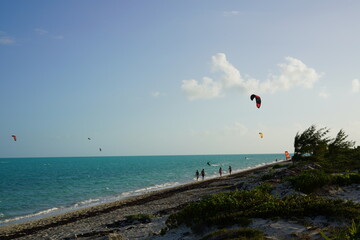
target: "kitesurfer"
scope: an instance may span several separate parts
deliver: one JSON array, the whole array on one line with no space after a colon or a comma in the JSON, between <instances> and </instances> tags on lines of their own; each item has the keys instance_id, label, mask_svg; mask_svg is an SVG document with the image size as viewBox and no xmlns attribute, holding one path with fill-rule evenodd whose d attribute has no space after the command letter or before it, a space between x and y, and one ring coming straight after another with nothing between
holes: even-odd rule
<instances>
[{"instance_id":1,"label":"kitesurfer","mask_svg":"<svg viewBox=\"0 0 360 240\"><path fill-rule=\"evenodd\" d=\"M207 165L211 166L210 162L207 162Z\"/></svg>"}]
</instances>

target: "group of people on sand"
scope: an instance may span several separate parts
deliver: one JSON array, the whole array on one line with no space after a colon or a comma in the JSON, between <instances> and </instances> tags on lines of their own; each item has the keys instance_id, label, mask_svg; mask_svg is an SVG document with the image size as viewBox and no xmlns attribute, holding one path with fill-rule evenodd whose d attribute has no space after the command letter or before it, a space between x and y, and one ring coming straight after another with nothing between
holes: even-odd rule
<instances>
[{"instance_id":1,"label":"group of people on sand","mask_svg":"<svg viewBox=\"0 0 360 240\"><path fill-rule=\"evenodd\" d=\"M196 180L198 180L200 176L201 173L202 179L203 180L204 180L205 174L205 170L203 169L202 169L200 174L198 170L196 170L195 177L196 175ZM231 175L232 171L232 169L230 165L228 169L229 175ZM222 176L222 167L219 168L219 174L221 178Z\"/></svg>"}]
</instances>

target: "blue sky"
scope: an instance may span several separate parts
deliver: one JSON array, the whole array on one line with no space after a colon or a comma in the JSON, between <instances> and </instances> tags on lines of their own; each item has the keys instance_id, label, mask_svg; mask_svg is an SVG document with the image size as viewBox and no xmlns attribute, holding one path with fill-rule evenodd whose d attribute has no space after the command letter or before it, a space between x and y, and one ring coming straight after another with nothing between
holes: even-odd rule
<instances>
[{"instance_id":1,"label":"blue sky","mask_svg":"<svg viewBox=\"0 0 360 240\"><path fill-rule=\"evenodd\" d=\"M315 1L216 1L210 0L188 1L143 0L129 1L96 1L92 0L38 1L2 0L0 7L0 157L93 156L193 154L227 154L293 152L293 137L313 124L330 128L333 136L342 128L358 145L360 141L360 112L357 105L360 101L360 43L360 1ZM259 94L264 102L259 110L249 98L252 93ZM15 143L11 137L13 133L19 138ZM260 140L258 132L263 132L264 138Z\"/></svg>"}]
</instances>

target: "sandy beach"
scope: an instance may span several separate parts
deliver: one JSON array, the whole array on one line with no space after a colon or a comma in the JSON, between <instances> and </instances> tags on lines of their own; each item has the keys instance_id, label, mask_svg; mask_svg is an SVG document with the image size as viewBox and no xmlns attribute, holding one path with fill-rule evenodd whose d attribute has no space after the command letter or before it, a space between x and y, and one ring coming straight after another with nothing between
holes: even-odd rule
<instances>
[{"instance_id":1,"label":"sandy beach","mask_svg":"<svg viewBox=\"0 0 360 240\"><path fill-rule=\"evenodd\" d=\"M257 184L259 176L270 169L271 165L267 165L238 173L221 177L187 184L168 189L156 191L114 202L75 211L34 221L6 226L0 228L0 238L5 239L108 239L109 234L115 232L119 232L124 239L140 239L148 237L159 232L165 226L164 222L169 215L186 204L192 201L196 201L210 194L235 189L244 185L244 183L251 185ZM138 214L150 214L155 216L151 224L147 224L139 223L135 224L127 222L125 217Z\"/></svg>"},{"instance_id":2,"label":"sandy beach","mask_svg":"<svg viewBox=\"0 0 360 240\"><path fill-rule=\"evenodd\" d=\"M166 227L165 222L169 215L177 211L190 202L199 200L204 197L214 193L237 190L249 190L262 183L261 176L269 172L273 164L226 176L192 183L164 190L156 191L114 202L71 212L34 221L2 227L0 229L0 239L61 239L65 240L80 239L161 239L196 239L200 238L192 233L190 229L184 228L169 231L164 235L160 235L161 230ZM309 236L313 235L318 240L319 232L315 226L322 226L331 224L342 225L336 222L330 223L325 219L320 217L306 220L312 222L312 227L297 222L280 219L276 220L255 219L250 227L258 228L265 232L270 239L288 239L305 234ZM358 185L348 189L330 189L331 195L360 202L360 189ZM287 184L274 182L274 194L281 196L295 193ZM153 217L148 221L130 221L126 217L139 214L148 214ZM282 174L288 174L288 168L281 168ZM287 166L292 163L288 161L280 163Z\"/></svg>"}]
</instances>

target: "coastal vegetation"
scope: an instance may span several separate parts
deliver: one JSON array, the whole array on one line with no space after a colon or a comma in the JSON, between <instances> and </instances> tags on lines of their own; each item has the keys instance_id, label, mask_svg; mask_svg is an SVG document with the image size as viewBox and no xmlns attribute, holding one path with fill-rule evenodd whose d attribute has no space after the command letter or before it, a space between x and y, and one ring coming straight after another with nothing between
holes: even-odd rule
<instances>
[{"instance_id":1,"label":"coastal vegetation","mask_svg":"<svg viewBox=\"0 0 360 240\"><path fill-rule=\"evenodd\" d=\"M360 184L360 173L351 173L333 174L329 174L322 170L307 170L299 174L299 175L287 178L286 180L288 180L291 182L295 189L304 193L311 193L320 188L326 185L334 185L345 186L353 184Z\"/></svg>"},{"instance_id":2,"label":"coastal vegetation","mask_svg":"<svg viewBox=\"0 0 360 240\"><path fill-rule=\"evenodd\" d=\"M294 140L294 155L292 159L295 162L310 163L308 162L320 164L326 172L356 171L360 171L360 146L355 147L355 142L347 140L348 136L342 129L337 134L335 138L331 138L327 136L330 130L327 128L316 129L316 125L312 125L302 133L297 133Z\"/></svg>"},{"instance_id":3,"label":"coastal vegetation","mask_svg":"<svg viewBox=\"0 0 360 240\"><path fill-rule=\"evenodd\" d=\"M141 222L151 222L151 220L153 217L152 215L148 214L138 214L134 215L131 215L125 216L126 220L132 222L136 221Z\"/></svg>"},{"instance_id":4,"label":"coastal vegetation","mask_svg":"<svg viewBox=\"0 0 360 240\"><path fill-rule=\"evenodd\" d=\"M243 226L248 226L251 222L251 218L282 218L305 217L317 216L334 217L344 220L358 219L360 216L360 205L350 201L346 202L342 200L325 198L314 195L291 195L282 199L273 196L266 188L261 187L252 190L242 191L235 191L227 193L219 193L204 199L198 202L191 203L179 212L174 214L169 217L166 223L169 228L174 228L184 224L195 230L205 228L205 226L217 226L221 227L230 226L236 224Z\"/></svg>"},{"instance_id":5,"label":"coastal vegetation","mask_svg":"<svg viewBox=\"0 0 360 240\"><path fill-rule=\"evenodd\" d=\"M314 124L301 133L297 133L294 140L294 149L293 164L290 169L295 173L290 176L281 177L279 181L283 183L288 181L297 193L280 198L271 194L272 186L264 184L250 190L239 190L223 193L219 193L189 204L177 213L170 215L166 223L168 230L183 225L190 227L195 232L200 233L212 227L221 229L202 238L203 239L263 239L264 234L260 231L253 236L241 235L239 231L252 232L251 228L246 227L252 223L252 218L275 219L303 219L307 217L323 216L329 219L334 219L348 223L350 225L331 231L327 231L328 237L325 233L321 233L324 239L360 239L360 205L351 201L322 197L316 192L326 186L347 186L353 184L360 184L360 148L355 146L355 142L347 140L348 136L343 130L339 131L335 138L328 137L329 129L325 128L317 129ZM269 172L261 176L261 181L271 183L277 176L277 170L283 167L277 163ZM225 228L236 225L243 228L230 230Z\"/></svg>"},{"instance_id":6,"label":"coastal vegetation","mask_svg":"<svg viewBox=\"0 0 360 240\"><path fill-rule=\"evenodd\" d=\"M256 229L248 228L241 228L239 229L222 229L209 234L200 239L203 240L216 240L227 239L246 240L244 239L250 240L248 239L255 240L264 240L264 233Z\"/></svg>"}]
</instances>

